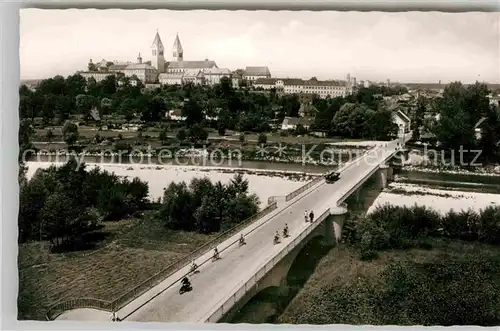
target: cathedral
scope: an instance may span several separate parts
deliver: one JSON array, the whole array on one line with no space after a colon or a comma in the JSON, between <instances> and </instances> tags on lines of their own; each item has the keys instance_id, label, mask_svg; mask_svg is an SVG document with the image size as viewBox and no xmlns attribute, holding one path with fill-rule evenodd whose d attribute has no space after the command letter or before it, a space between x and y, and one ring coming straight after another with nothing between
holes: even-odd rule
<instances>
[{"instance_id":1,"label":"cathedral","mask_svg":"<svg viewBox=\"0 0 500 331\"><path fill-rule=\"evenodd\" d=\"M224 68L219 68L214 61L206 59L202 61L184 61L184 52L178 34L176 36L172 50L172 61L165 61L165 48L157 31L151 47L151 61L143 62L140 52L135 63L129 62L122 63L109 61L104 59L94 64L90 59L88 66L88 71L79 71L78 73L86 79L93 78L98 82L110 75L122 74L126 77L132 78L131 83L136 84L133 78L141 81L146 84L179 85L186 83L191 83L199 85L213 85L219 83L222 77L226 77L231 78L231 70Z\"/></svg>"},{"instance_id":2,"label":"cathedral","mask_svg":"<svg viewBox=\"0 0 500 331\"><path fill-rule=\"evenodd\" d=\"M177 34L172 47L172 61L166 61L165 56L165 48L157 31L151 47L151 65L158 71L158 80L160 84L169 85L181 84L189 82L196 84L206 84L211 85L219 83L221 77L231 77L231 72L229 69L219 68L215 62L207 59L200 61L184 61L184 51L178 34Z\"/></svg>"}]
</instances>

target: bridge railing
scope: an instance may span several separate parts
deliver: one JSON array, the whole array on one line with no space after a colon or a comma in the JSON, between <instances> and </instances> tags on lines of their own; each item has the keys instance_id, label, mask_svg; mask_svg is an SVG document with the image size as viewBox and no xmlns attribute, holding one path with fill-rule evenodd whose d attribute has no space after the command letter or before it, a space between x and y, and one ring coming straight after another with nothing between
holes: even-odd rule
<instances>
[{"instance_id":1,"label":"bridge railing","mask_svg":"<svg viewBox=\"0 0 500 331\"><path fill-rule=\"evenodd\" d=\"M236 286L230 295L220 301L220 306L212 311L205 316L198 322L207 323L214 323L218 321L240 300L257 284L259 280L263 278L268 272L272 270L275 265L280 262L283 258L306 238L311 232L315 230L316 226L322 222L326 218L330 215L330 210L329 208L323 213L298 236L291 241L276 255L265 263L265 265L256 271L249 281L242 282Z\"/></svg>"},{"instance_id":2,"label":"bridge railing","mask_svg":"<svg viewBox=\"0 0 500 331\"><path fill-rule=\"evenodd\" d=\"M53 320L63 313L65 311L78 308L90 308L103 310L107 311L111 311L112 302L93 298L76 298L63 301L58 303L53 306L47 311L46 316L46 320Z\"/></svg>"},{"instance_id":3,"label":"bridge railing","mask_svg":"<svg viewBox=\"0 0 500 331\"><path fill-rule=\"evenodd\" d=\"M287 195L286 194L285 201L287 202L291 200L302 193L310 188L323 180L323 176L319 176L317 177L311 181L300 187L294 191Z\"/></svg>"},{"instance_id":4,"label":"bridge railing","mask_svg":"<svg viewBox=\"0 0 500 331\"><path fill-rule=\"evenodd\" d=\"M277 208L277 203L274 202L254 215L224 232L212 240L173 263L119 297L112 301L108 301L91 298L73 298L57 303L49 309L46 315L47 320L53 320L65 311L80 308L93 308L108 311L116 311L120 309L136 298L143 294L173 274L178 270L186 266L190 263L229 238L246 227L251 223L265 216Z\"/></svg>"}]
</instances>

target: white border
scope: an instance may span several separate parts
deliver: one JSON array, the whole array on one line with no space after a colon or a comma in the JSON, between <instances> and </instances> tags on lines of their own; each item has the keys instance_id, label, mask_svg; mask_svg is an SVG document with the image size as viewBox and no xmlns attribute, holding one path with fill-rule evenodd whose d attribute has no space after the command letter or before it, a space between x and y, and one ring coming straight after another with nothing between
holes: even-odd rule
<instances>
[{"instance_id":1,"label":"white border","mask_svg":"<svg viewBox=\"0 0 500 331\"><path fill-rule=\"evenodd\" d=\"M51 322L20 322L16 321L17 311L17 290L18 286L17 265L17 216L18 206L17 161L18 147L16 143L19 122L18 117L19 57L19 7L58 8L122 8L127 9L142 8L155 9L159 8L172 9L219 9L310 10L407 11L411 10L455 12L482 11L492 12L500 10L500 2L493 0L436 0L432 1L422 0L388 0L384 2L375 0L349 1L324 0L268 1L262 0L246 1L228 0L216 2L199 0L195 1L184 0L170 1L166 0L146 1L129 0L107 1L82 0L78 1L62 0L28 0L24 1L0 0L0 124L0 167L1 171L0 194L0 204L1 208L0 229L1 242L0 251L2 258L1 262L0 321L1 330L163 330L251 330L276 330L286 328L301 330L321 329L330 330L359 330L378 329L382 330L403 329L429 329L422 327L408 327L386 326L381 327L363 326L302 326L229 324L203 324L197 325L150 323L131 323L127 322L115 323ZM459 326L452 329L480 329L477 327ZM430 329L445 329L439 326ZM32 59L36 61L36 53ZM499 328L487 328L497 330Z\"/></svg>"}]
</instances>

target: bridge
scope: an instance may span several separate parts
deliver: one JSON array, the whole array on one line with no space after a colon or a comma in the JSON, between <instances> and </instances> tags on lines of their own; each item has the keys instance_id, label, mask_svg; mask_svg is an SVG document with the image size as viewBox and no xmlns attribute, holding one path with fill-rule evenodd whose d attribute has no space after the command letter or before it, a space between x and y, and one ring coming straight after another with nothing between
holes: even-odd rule
<instances>
[{"instance_id":1,"label":"bridge","mask_svg":"<svg viewBox=\"0 0 500 331\"><path fill-rule=\"evenodd\" d=\"M219 240L196 251L150 282L149 288L138 288L121 301L107 302L91 299L78 299L63 302L51 308L47 316L48 320L59 319L84 320L109 320L111 310L119 320L143 322L177 322L196 323L226 321L257 293L273 285L285 293L287 290L286 277L295 259L302 249L312 238L319 237L325 245L334 245L340 239L343 223L348 211L345 201L351 194L356 194L367 180L375 175L380 188L384 188L392 176L391 160L405 152L398 147L399 139L375 147L359 158L339 169L341 176L334 184L327 184L322 176L284 197L274 197L266 208L255 217L241 225L238 229L222 234ZM181 295L178 293L180 286L180 280L188 274L194 290ZM276 231L282 232L285 224L288 224L290 236L282 239L280 244L274 245L273 238ZM304 222L304 210L314 210L315 218L313 222ZM199 273L190 275L190 265L193 260L197 262ZM213 247L218 247L221 259L213 262ZM246 245L240 246L237 241L242 233L245 237Z\"/></svg>"}]
</instances>

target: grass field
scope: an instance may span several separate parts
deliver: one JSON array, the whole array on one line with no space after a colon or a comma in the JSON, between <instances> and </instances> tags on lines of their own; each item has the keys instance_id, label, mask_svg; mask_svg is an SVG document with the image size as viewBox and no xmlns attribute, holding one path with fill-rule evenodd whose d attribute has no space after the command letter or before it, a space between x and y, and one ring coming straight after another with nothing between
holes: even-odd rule
<instances>
[{"instance_id":1,"label":"grass field","mask_svg":"<svg viewBox=\"0 0 500 331\"><path fill-rule=\"evenodd\" d=\"M360 261L359 252L347 247L334 248L324 257L320 261L313 274L279 317L276 323L307 324L381 324L374 312L373 299L386 289L385 280L380 274L392 263L409 261L419 263L439 263L455 261L461 261L483 257L491 258L500 256L500 248L488 245L445 239L434 239L432 250L415 249L407 250L393 250L379 253L378 259L371 261ZM337 292L344 291L348 297L341 307L329 301L329 293Z\"/></svg>"},{"instance_id":2,"label":"grass field","mask_svg":"<svg viewBox=\"0 0 500 331\"><path fill-rule=\"evenodd\" d=\"M353 139L340 139L316 137L307 135L299 136L281 136L278 132L266 133L268 143L304 144L317 144L346 141L360 141ZM124 139L128 139L137 138L139 132L125 131L113 131L109 130L105 131L99 131L96 127L86 126L80 126L78 131L80 136L84 138L92 138L97 134L102 138L116 138L121 134ZM239 143L239 139L240 133L235 131L228 130L224 136L220 136L215 130L209 130L209 139L218 139L237 142ZM148 128L142 132L142 136L148 136L152 138L158 138L160 129L156 128ZM46 141L47 128L35 130L35 141ZM51 139L54 141L62 141L62 136L61 127L51 127L50 129L55 136ZM247 143L254 143L258 142L259 134L253 133L249 133L244 135ZM178 130L174 129L167 134L171 138L175 138Z\"/></svg>"},{"instance_id":3,"label":"grass field","mask_svg":"<svg viewBox=\"0 0 500 331\"><path fill-rule=\"evenodd\" d=\"M199 234L165 230L162 225L152 220L130 219L117 222L107 222L102 232L109 236L94 250L61 254L52 254L39 243L29 243L20 245L18 258L19 274L19 285L18 315L19 319L45 319L45 314L50 306L65 298L91 297L106 300L111 300L125 293L132 288L211 239L213 237Z\"/></svg>"}]
</instances>

